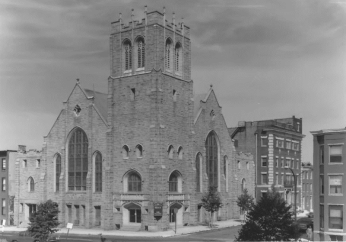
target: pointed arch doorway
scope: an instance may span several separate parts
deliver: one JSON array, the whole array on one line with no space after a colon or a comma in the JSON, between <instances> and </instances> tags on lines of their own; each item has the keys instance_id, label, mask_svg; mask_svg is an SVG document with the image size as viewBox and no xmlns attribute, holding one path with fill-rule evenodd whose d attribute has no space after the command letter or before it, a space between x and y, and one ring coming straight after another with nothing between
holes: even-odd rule
<instances>
[{"instance_id":1,"label":"pointed arch doorway","mask_svg":"<svg viewBox=\"0 0 346 242\"><path fill-rule=\"evenodd\" d=\"M124 225L128 225L139 226L141 225L142 217L141 207L137 204L133 203L129 203L123 206L123 221Z\"/></svg>"},{"instance_id":2,"label":"pointed arch doorway","mask_svg":"<svg viewBox=\"0 0 346 242\"><path fill-rule=\"evenodd\" d=\"M179 203L173 203L169 208L169 220L170 224L175 224L176 221L177 223L177 225L183 225L183 206ZM177 214L174 213L175 209L177 210Z\"/></svg>"}]
</instances>

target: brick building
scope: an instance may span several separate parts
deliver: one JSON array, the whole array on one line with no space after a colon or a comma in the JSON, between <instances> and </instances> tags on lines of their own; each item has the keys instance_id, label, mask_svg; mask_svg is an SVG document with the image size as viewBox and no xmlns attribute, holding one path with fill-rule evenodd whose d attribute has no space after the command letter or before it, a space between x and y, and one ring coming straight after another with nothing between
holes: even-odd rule
<instances>
[{"instance_id":1,"label":"brick building","mask_svg":"<svg viewBox=\"0 0 346 242\"><path fill-rule=\"evenodd\" d=\"M249 152L254 154L255 166L255 198L257 200L270 189L273 184L289 204L294 204L294 178L291 171L286 168L291 168L295 175L297 175L297 206L300 206L301 183L300 179L301 165L301 141L304 136L302 133L302 119L298 119L294 117L290 118L268 120L249 122L239 122L238 127L233 128L229 128L229 132L235 143L235 150L240 151Z\"/></svg>"},{"instance_id":2,"label":"brick building","mask_svg":"<svg viewBox=\"0 0 346 242\"><path fill-rule=\"evenodd\" d=\"M301 207L304 210L313 211L313 168L312 164L308 162L309 163L302 163L302 166L301 171L302 169L301 176L302 186Z\"/></svg>"},{"instance_id":3,"label":"brick building","mask_svg":"<svg viewBox=\"0 0 346 242\"><path fill-rule=\"evenodd\" d=\"M14 165L16 161L17 152L13 150L2 150L0 153L0 164L1 166L0 170L1 188L0 192L1 210L0 216L1 224L3 223L3 220L6 220L5 225L12 225L14 221L13 220L13 192L9 192L13 190L13 183L11 182L14 174Z\"/></svg>"},{"instance_id":4,"label":"brick building","mask_svg":"<svg viewBox=\"0 0 346 242\"><path fill-rule=\"evenodd\" d=\"M193 96L193 82L191 78L191 52L190 29L183 23L168 22L164 13L145 11L145 17L141 22L133 20L127 25L123 23L121 18L112 24L110 39L111 71L108 80L108 93L104 93L83 89L78 80L51 129L45 138L42 152L20 150L16 169L18 192L15 199L16 209L15 223L25 226L31 213L36 209L35 204L50 199L58 202L60 211L59 219L63 225L69 222L85 228L100 227L109 230L131 228L135 229L162 230L168 229L176 220L179 226L207 221L208 217L201 205L201 197L210 185L216 185L222 197L224 205L217 215L217 219L223 220L239 217L239 210L235 201L240 192L239 182L236 178L237 168L235 162L236 153L223 116L221 107L212 88L205 94ZM254 171L253 166L249 165L249 174ZM178 212L175 219L174 212L175 208Z\"/></svg>"},{"instance_id":5,"label":"brick building","mask_svg":"<svg viewBox=\"0 0 346 242\"><path fill-rule=\"evenodd\" d=\"M345 241L346 237L346 222L343 218L345 213L345 206L346 198L344 188L346 186L344 176L346 169L346 128L341 129L332 129L316 131L311 132L313 136L313 180L315 181L313 185L314 213L314 241Z\"/></svg>"}]
</instances>

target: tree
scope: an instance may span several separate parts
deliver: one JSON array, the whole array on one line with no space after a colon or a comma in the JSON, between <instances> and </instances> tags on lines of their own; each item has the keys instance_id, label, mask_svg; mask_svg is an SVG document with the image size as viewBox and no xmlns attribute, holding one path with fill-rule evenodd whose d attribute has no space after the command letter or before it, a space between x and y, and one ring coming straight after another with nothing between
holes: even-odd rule
<instances>
[{"instance_id":1,"label":"tree","mask_svg":"<svg viewBox=\"0 0 346 242\"><path fill-rule=\"evenodd\" d=\"M202 201L202 205L205 209L206 211L210 213L210 217L209 226L212 227L212 219L215 211L216 212L217 211L223 206L220 195L217 191L217 186L210 186L209 189L209 191L203 194L201 201Z\"/></svg>"},{"instance_id":2,"label":"tree","mask_svg":"<svg viewBox=\"0 0 346 242\"><path fill-rule=\"evenodd\" d=\"M296 233L294 224L291 211L290 213L291 206L286 203L279 193L272 187L272 191L269 191L266 195L262 196L258 203L250 207L245 223L240 230L237 238L235 239L238 241L286 241L290 238L294 238Z\"/></svg>"},{"instance_id":3,"label":"tree","mask_svg":"<svg viewBox=\"0 0 346 242\"><path fill-rule=\"evenodd\" d=\"M29 218L30 222L28 229L29 235L36 239L39 239L40 242L47 241L47 239L52 234L58 231L57 227L60 223L58 220L58 213L60 212L58 209L58 205L57 203L52 201L53 200L47 200L47 201L38 205L37 211L33 213L33 215Z\"/></svg>"},{"instance_id":4,"label":"tree","mask_svg":"<svg viewBox=\"0 0 346 242\"><path fill-rule=\"evenodd\" d=\"M246 214L249 209L254 205L254 198L250 195L248 193L247 189L244 189L243 193L239 196L237 200L237 204L240 208L243 213L244 211L244 219L245 221Z\"/></svg>"}]
</instances>

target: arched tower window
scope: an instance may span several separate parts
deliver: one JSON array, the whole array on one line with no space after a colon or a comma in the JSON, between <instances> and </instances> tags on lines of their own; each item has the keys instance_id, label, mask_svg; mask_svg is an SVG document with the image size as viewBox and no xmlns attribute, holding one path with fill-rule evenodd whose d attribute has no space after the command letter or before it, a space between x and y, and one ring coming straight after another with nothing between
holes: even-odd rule
<instances>
[{"instance_id":1,"label":"arched tower window","mask_svg":"<svg viewBox=\"0 0 346 242\"><path fill-rule=\"evenodd\" d=\"M244 189L246 189L246 179L244 178L242 179L241 188L241 192L244 192Z\"/></svg>"},{"instance_id":2,"label":"arched tower window","mask_svg":"<svg viewBox=\"0 0 346 242\"><path fill-rule=\"evenodd\" d=\"M95 171L95 182L94 186L95 188L95 192L102 192L102 156L100 152L96 152L95 157L95 163L94 167Z\"/></svg>"},{"instance_id":3,"label":"arched tower window","mask_svg":"<svg viewBox=\"0 0 346 242\"><path fill-rule=\"evenodd\" d=\"M169 177L169 192L182 192L182 177L179 171L173 171Z\"/></svg>"},{"instance_id":4,"label":"arched tower window","mask_svg":"<svg viewBox=\"0 0 346 242\"><path fill-rule=\"evenodd\" d=\"M198 154L196 157L196 190L197 192L201 192L201 169L200 171L201 167L202 159L201 154Z\"/></svg>"},{"instance_id":5,"label":"arched tower window","mask_svg":"<svg viewBox=\"0 0 346 242\"><path fill-rule=\"evenodd\" d=\"M180 43L177 43L175 46L175 70L176 74L181 74L182 70L182 48Z\"/></svg>"},{"instance_id":6,"label":"arched tower window","mask_svg":"<svg viewBox=\"0 0 346 242\"><path fill-rule=\"evenodd\" d=\"M174 148L171 144L168 149L168 155L169 159L173 159Z\"/></svg>"},{"instance_id":7,"label":"arched tower window","mask_svg":"<svg viewBox=\"0 0 346 242\"><path fill-rule=\"evenodd\" d=\"M134 172L131 172L128 176L128 191L131 192L138 192L142 191L141 186L141 178L138 173Z\"/></svg>"},{"instance_id":8,"label":"arched tower window","mask_svg":"<svg viewBox=\"0 0 346 242\"><path fill-rule=\"evenodd\" d=\"M28 182L28 191L30 192L34 192L35 190L35 183L33 178L31 177L29 177Z\"/></svg>"},{"instance_id":9,"label":"arched tower window","mask_svg":"<svg viewBox=\"0 0 346 242\"><path fill-rule=\"evenodd\" d=\"M73 191L77 191L86 190L86 179L88 171L88 141L87 137L85 133L82 129L78 128L73 131L73 133L69 141L68 150L68 190Z\"/></svg>"},{"instance_id":10,"label":"arched tower window","mask_svg":"<svg viewBox=\"0 0 346 242\"><path fill-rule=\"evenodd\" d=\"M183 148L180 146L178 149L178 159L181 160L183 159Z\"/></svg>"},{"instance_id":11,"label":"arched tower window","mask_svg":"<svg viewBox=\"0 0 346 242\"><path fill-rule=\"evenodd\" d=\"M209 181L209 186L218 186L218 146L215 133L211 132L208 136L206 140L206 169Z\"/></svg>"},{"instance_id":12,"label":"arched tower window","mask_svg":"<svg viewBox=\"0 0 346 242\"><path fill-rule=\"evenodd\" d=\"M132 48L131 41L127 40L123 43L123 47L124 63L124 70L127 71L132 69Z\"/></svg>"},{"instance_id":13,"label":"arched tower window","mask_svg":"<svg viewBox=\"0 0 346 242\"><path fill-rule=\"evenodd\" d=\"M138 158L142 158L143 154L143 149L141 145L139 143L136 147L135 151L136 153L136 157Z\"/></svg>"},{"instance_id":14,"label":"arched tower window","mask_svg":"<svg viewBox=\"0 0 346 242\"><path fill-rule=\"evenodd\" d=\"M137 68L144 68L145 64L145 46L144 39L142 37L138 37L136 41L136 49L137 64Z\"/></svg>"},{"instance_id":15,"label":"arched tower window","mask_svg":"<svg viewBox=\"0 0 346 242\"><path fill-rule=\"evenodd\" d=\"M60 190L60 182L59 178L60 180L61 170L61 158L60 154L57 154L55 158L55 190L58 191Z\"/></svg>"},{"instance_id":16,"label":"arched tower window","mask_svg":"<svg viewBox=\"0 0 346 242\"><path fill-rule=\"evenodd\" d=\"M172 64L173 59L173 44L171 39L169 37L166 41L165 52L165 69L168 71L172 71L173 67L172 69L173 63Z\"/></svg>"},{"instance_id":17,"label":"arched tower window","mask_svg":"<svg viewBox=\"0 0 346 242\"><path fill-rule=\"evenodd\" d=\"M129 157L129 152L130 150L128 146L126 145L125 144L122 148L122 155L123 159L128 159Z\"/></svg>"}]
</instances>

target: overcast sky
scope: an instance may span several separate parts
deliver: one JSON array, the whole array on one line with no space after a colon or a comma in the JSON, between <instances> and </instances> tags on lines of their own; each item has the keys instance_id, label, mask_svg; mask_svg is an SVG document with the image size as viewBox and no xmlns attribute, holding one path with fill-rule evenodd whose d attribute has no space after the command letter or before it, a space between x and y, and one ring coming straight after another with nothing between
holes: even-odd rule
<instances>
[{"instance_id":1,"label":"overcast sky","mask_svg":"<svg viewBox=\"0 0 346 242\"><path fill-rule=\"evenodd\" d=\"M162 10L165 5L169 21L174 11L178 20L182 18L191 29L192 53L192 76L195 93L206 93L212 83L229 127L237 126L238 121L250 121L290 117L294 115L299 118L303 118L303 131L306 136L303 142L303 161L312 161L312 136L309 131L332 128L344 128L346 124L346 0L275 0L267 1L255 0L213 1L193 0L161 1L141 0L137 1L119 0L58 0L1 0L0 6L0 150L16 149L19 143L31 148L42 149L43 136L47 135L62 107L62 102L66 100L76 82L76 78L80 79L82 87L107 92L107 79L110 74L109 65L109 44L110 22L118 20L120 11L127 22L134 7L136 19L142 19L145 5L148 5L148 10Z\"/></svg>"}]
</instances>

